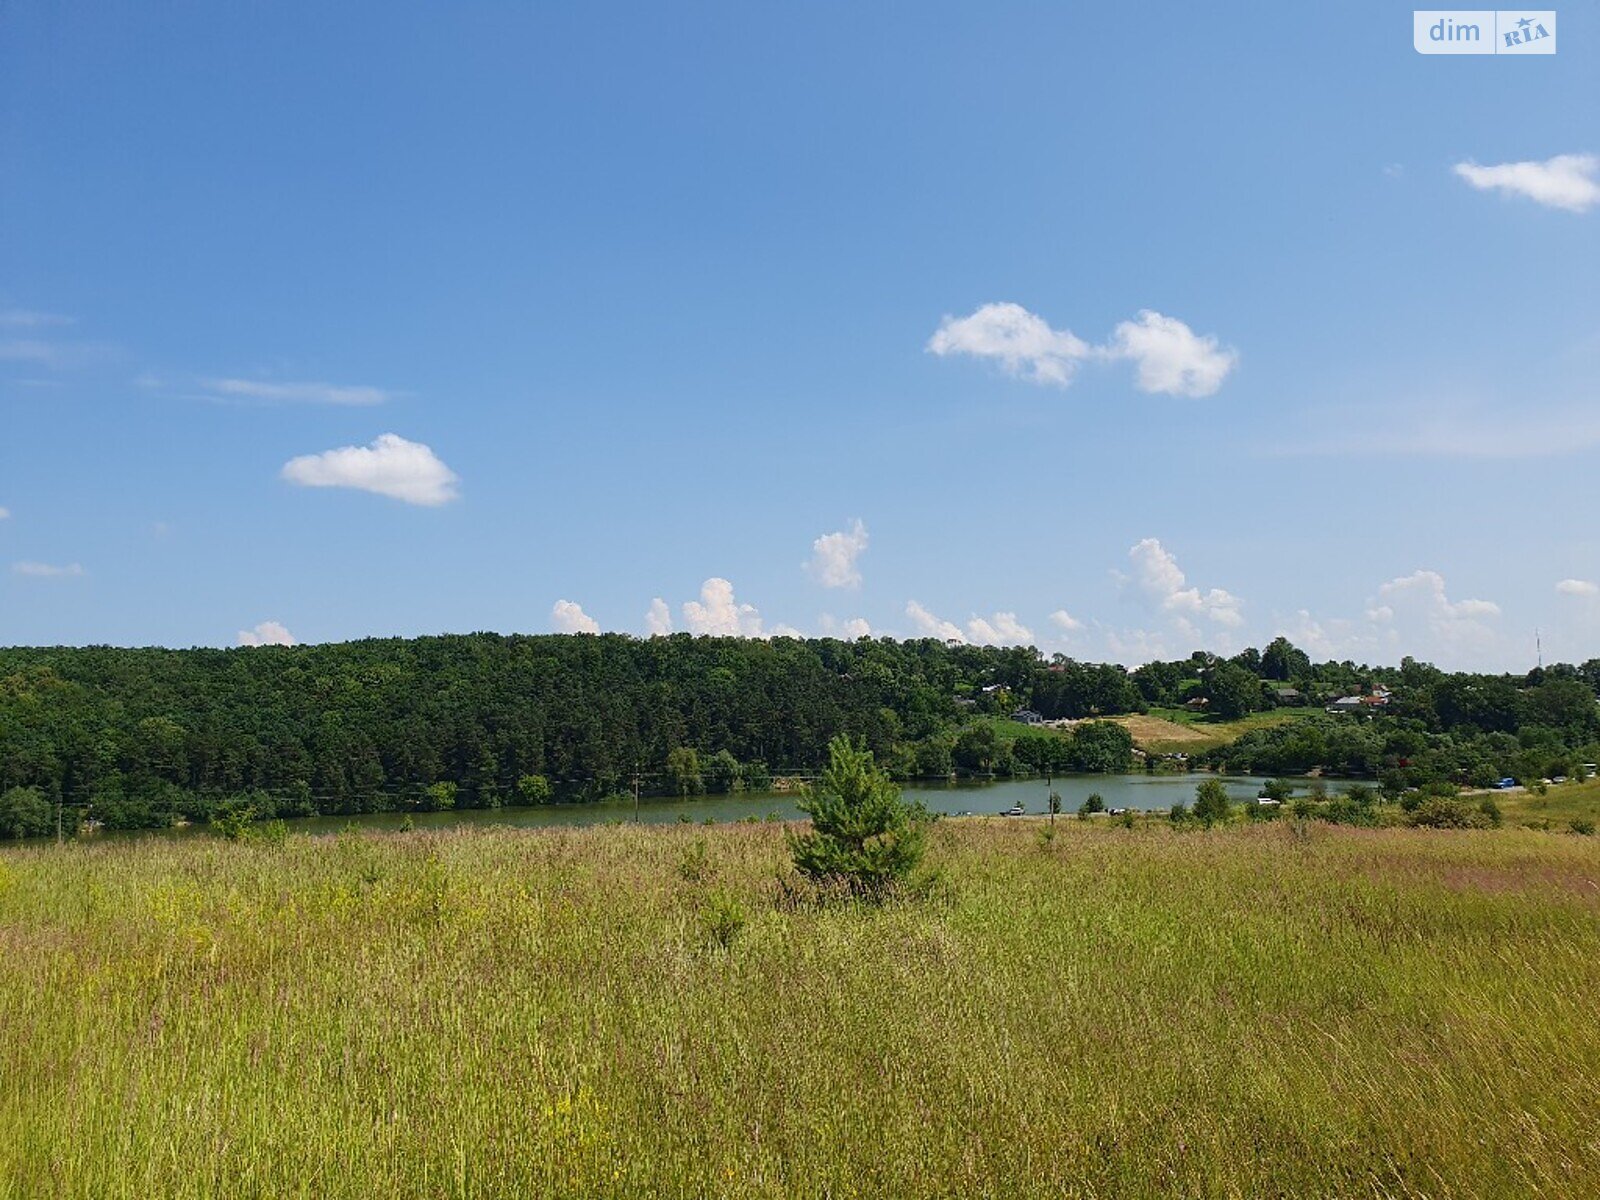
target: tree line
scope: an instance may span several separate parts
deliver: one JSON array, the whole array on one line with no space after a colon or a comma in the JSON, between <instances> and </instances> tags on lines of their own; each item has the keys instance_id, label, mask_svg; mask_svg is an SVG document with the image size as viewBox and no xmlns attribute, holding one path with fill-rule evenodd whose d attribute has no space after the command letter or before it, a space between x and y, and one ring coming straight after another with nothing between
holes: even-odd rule
<instances>
[{"instance_id":1,"label":"tree line","mask_svg":"<svg viewBox=\"0 0 1600 1200\"><path fill-rule=\"evenodd\" d=\"M1278 773L1317 766L1363 773L1501 771L1593 755L1600 661L1517 676L1458 675L1406 660L1398 669L1315 663L1284 640L1224 660L1207 654L1128 670L1015 648L954 645L935 640L661 637L475 634L320 645L229 649L0 648L0 837L52 832L61 807L117 828L209 819L219 805L249 796L262 816L587 801L638 788L648 795L766 788L774 776L811 772L826 763L829 740L843 734L898 778L1130 768L1133 742L1119 725L1092 720L1201 698L1221 716L1279 703L1281 684L1294 684L1308 704L1348 691L1393 688L1388 715L1372 720L1301 722L1241 739L1216 764ZM995 725L1017 708L1084 722L1067 731L995 733Z\"/></svg>"}]
</instances>

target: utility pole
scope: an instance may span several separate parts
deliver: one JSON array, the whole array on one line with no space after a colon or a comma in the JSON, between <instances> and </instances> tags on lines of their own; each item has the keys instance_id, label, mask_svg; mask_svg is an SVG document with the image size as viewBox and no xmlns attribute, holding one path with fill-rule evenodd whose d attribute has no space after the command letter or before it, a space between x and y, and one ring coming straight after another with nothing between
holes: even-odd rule
<instances>
[{"instance_id":1,"label":"utility pole","mask_svg":"<svg viewBox=\"0 0 1600 1200\"><path fill-rule=\"evenodd\" d=\"M636 763L636 768L633 778L633 796L635 803L635 824L640 823L640 775Z\"/></svg>"}]
</instances>

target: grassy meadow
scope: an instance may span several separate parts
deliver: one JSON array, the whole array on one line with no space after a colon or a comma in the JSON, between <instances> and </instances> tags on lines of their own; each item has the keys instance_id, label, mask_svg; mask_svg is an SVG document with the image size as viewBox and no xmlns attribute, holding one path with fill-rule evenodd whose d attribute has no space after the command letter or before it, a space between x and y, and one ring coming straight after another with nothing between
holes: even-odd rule
<instances>
[{"instance_id":1,"label":"grassy meadow","mask_svg":"<svg viewBox=\"0 0 1600 1200\"><path fill-rule=\"evenodd\" d=\"M0 854L0 1197L747 1196L1580 1196L1600 1193L1600 838L1510 827L1492 831L1368 830L1278 823L1203 831L1063 820L1047 845L1039 821L969 820L937 824L928 856L940 879L926 899L879 907L794 904L777 882L789 872L781 828L774 825L374 834L234 843L202 838L19 848Z\"/></svg>"},{"instance_id":2,"label":"grassy meadow","mask_svg":"<svg viewBox=\"0 0 1600 1200\"><path fill-rule=\"evenodd\" d=\"M1233 743L1246 733L1303 719L1320 711L1315 709L1275 709L1250 713L1235 719L1226 719L1181 708L1157 708L1146 714L1132 714L1108 718L1128 729L1139 749L1154 754L1198 754Z\"/></svg>"}]
</instances>

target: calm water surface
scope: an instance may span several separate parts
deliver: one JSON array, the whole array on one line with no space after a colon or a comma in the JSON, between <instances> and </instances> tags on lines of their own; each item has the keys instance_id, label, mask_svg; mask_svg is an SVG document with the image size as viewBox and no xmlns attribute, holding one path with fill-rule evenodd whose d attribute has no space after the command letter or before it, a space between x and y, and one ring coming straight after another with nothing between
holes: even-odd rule
<instances>
[{"instance_id":1,"label":"calm water surface","mask_svg":"<svg viewBox=\"0 0 1600 1200\"><path fill-rule=\"evenodd\" d=\"M510 826L521 827L588 826L635 819L650 824L732 822L748 818L790 820L803 819L796 793L741 793L683 799L645 798L636 809L632 802L608 801L485 810L469 809L427 813L393 812L291 819L287 823L292 832L312 834L335 833L348 826L377 830L395 830L409 815L416 828L443 828L469 826ZM1107 807L1164 812L1177 802L1192 803L1197 784L1206 779L1219 778L1236 801L1255 798L1265 777L1198 774L1056 775L1051 785L1044 778L986 783L934 784L920 782L903 786L905 797L922 801L931 812L948 815L993 815L1019 804L1030 814L1048 813L1047 800L1051 787L1061 794L1063 814L1072 814L1089 794L1099 792ZM164 836L181 837L207 831L203 825L170 830L105 832L93 837Z\"/></svg>"}]
</instances>

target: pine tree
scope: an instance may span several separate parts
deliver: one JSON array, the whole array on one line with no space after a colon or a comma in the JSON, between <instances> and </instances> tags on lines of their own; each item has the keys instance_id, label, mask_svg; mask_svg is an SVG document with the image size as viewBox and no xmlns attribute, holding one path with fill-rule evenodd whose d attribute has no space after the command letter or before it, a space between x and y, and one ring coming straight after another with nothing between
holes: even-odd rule
<instances>
[{"instance_id":1,"label":"pine tree","mask_svg":"<svg viewBox=\"0 0 1600 1200\"><path fill-rule=\"evenodd\" d=\"M800 806L812 819L812 831L788 837L796 868L813 881L842 885L857 896L881 900L914 871L923 856L928 815L922 805L905 803L895 782L875 765L872 754L841 736L829 743L829 763Z\"/></svg>"}]
</instances>

